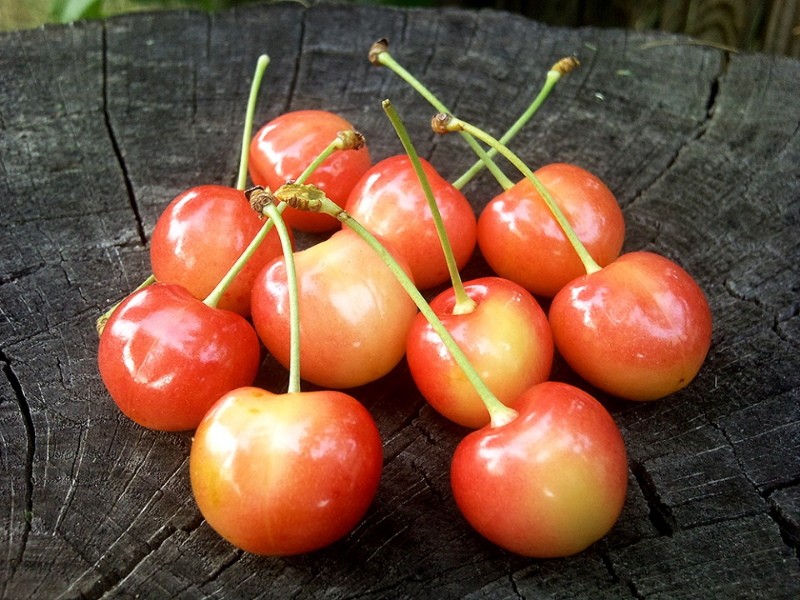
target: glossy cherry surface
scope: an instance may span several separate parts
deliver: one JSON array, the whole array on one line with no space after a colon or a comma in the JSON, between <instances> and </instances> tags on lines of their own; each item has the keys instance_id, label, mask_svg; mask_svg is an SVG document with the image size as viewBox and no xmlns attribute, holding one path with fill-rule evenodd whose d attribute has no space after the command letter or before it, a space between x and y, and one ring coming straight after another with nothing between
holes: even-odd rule
<instances>
[{"instance_id":1,"label":"glossy cherry surface","mask_svg":"<svg viewBox=\"0 0 800 600\"><path fill-rule=\"evenodd\" d=\"M551 297L565 284L586 272L577 254L533 184L525 179L492 199L482 211L478 221L478 242L481 252L494 272L518 283L536 295ZM562 163L556 163L540 168L534 173L557 203L594 260L603 267L619 255L624 239L625 225L621 210L613 194L600 179L578 166Z\"/></svg>"},{"instance_id":2,"label":"glossy cherry surface","mask_svg":"<svg viewBox=\"0 0 800 600\"><path fill-rule=\"evenodd\" d=\"M564 383L546 382L528 389L515 404L520 415L508 424L497 427L487 426L468 435L456 448L451 465L451 482L455 501L467 521L486 538L501 547L521 555L541 558L569 556L583 550L607 534L619 517L625 501L628 476L626 452L622 436L612 417L598 401L584 391Z\"/></svg>"},{"instance_id":3,"label":"glossy cherry surface","mask_svg":"<svg viewBox=\"0 0 800 600\"><path fill-rule=\"evenodd\" d=\"M371 248L348 228L336 232L328 239L295 254L300 302L300 375L305 380L327 388L349 388L376 380L394 368L403 358L407 333L417 311L416 306L388 268ZM288 369L290 353L290 340L288 286L284 259L278 258L265 268L254 283L252 303L253 322L260 337L271 354Z\"/></svg>"},{"instance_id":4,"label":"glossy cherry surface","mask_svg":"<svg viewBox=\"0 0 800 600\"><path fill-rule=\"evenodd\" d=\"M404 154L381 160L365 174L351 192L346 205L347 212L374 234L389 242L392 246L408 263L417 286L423 290L449 281L449 273L429 204L409 158ZM462 268L472 256L477 240L477 226L474 211L464 195L443 178L428 161L420 158L423 169L431 187L449 239L458 268Z\"/></svg>"},{"instance_id":5,"label":"glossy cherry surface","mask_svg":"<svg viewBox=\"0 0 800 600\"><path fill-rule=\"evenodd\" d=\"M277 117L260 128L251 143L249 153L249 171L253 183L274 190L291 180L296 179L335 138L338 132L353 129L349 121L331 112L319 110L301 110L286 113ZM335 152L318 167L307 181L323 190L330 199L343 208L351 189L372 164L367 145L357 150L344 150ZM283 214L284 220L297 230L318 232L332 230L339 226L339 222L331 216L288 208Z\"/></svg>"},{"instance_id":6,"label":"glossy cherry surface","mask_svg":"<svg viewBox=\"0 0 800 600\"><path fill-rule=\"evenodd\" d=\"M250 206L242 191L220 185L204 185L192 188L178 195L161 214L152 233L150 254L153 273L159 282L180 284L199 300L207 297L251 242L264 223ZM216 306L249 316L251 289L256 274L270 261L281 254L279 238L273 229L266 237L259 248L227 289Z\"/></svg>"},{"instance_id":7,"label":"glossy cherry surface","mask_svg":"<svg viewBox=\"0 0 800 600\"><path fill-rule=\"evenodd\" d=\"M666 258L650 252L634 252L625 254L601 270L574 280L556 295L549 310L549 318L557 348L571 367L588 382L609 393L629 400L652 400L663 397L684 387L695 377L704 361L710 346L712 331L712 315L704 293L694 280L683 268Z\"/></svg>"},{"instance_id":8,"label":"glossy cherry surface","mask_svg":"<svg viewBox=\"0 0 800 600\"><path fill-rule=\"evenodd\" d=\"M488 387L502 403L513 407L523 391L549 378L554 352L552 336L546 315L534 297L518 284L496 277L487 277L464 283L465 291L476 303L474 310L465 314L453 314L456 301L452 287L430 301L431 306ZM412 377L423 396L442 415L463 426L477 428L489 423L489 414L479 396L422 314L418 314L408 335L407 359Z\"/></svg>"},{"instance_id":9,"label":"glossy cherry surface","mask_svg":"<svg viewBox=\"0 0 800 600\"><path fill-rule=\"evenodd\" d=\"M180 431L194 429L214 402L229 390L253 383L261 361L260 346L254 329L245 319L236 313L209 307L178 285L157 283L131 294L115 311L105 326L99 342L98 365L104 383L110 395L123 413L142 426L158 430Z\"/></svg>"},{"instance_id":10,"label":"glossy cherry surface","mask_svg":"<svg viewBox=\"0 0 800 600\"><path fill-rule=\"evenodd\" d=\"M209 525L232 544L248 552L263 555L290 555L309 552L331 544L351 531L363 517L376 495L382 468L382 444L378 429L368 411L351 396L335 391L302 392L278 395L258 388L246 387L229 392L216 403L195 432L190 455L190 478L196 502Z\"/></svg>"}]
</instances>

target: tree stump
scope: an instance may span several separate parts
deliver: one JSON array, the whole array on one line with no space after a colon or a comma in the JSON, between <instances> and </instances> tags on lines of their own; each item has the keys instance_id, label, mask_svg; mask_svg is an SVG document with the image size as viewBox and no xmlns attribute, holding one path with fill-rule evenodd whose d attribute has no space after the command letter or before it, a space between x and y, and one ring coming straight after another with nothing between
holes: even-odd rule
<instances>
[{"instance_id":1,"label":"tree stump","mask_svg":"<svg viewBox=\"0 0 800 600\"><path fill-rule=\"evenodd\" d=\"M0 262L0 465L3 471L0 498L0 597L7 598L356 598L795 598L800 596L800 302L798 226L800 222L800 61L758 54L730 54L665 33L547 27L522 17L495 11L400 9L279 3L256 5L212 15L194 12L148 13L0 35L0 200L3 210ZM623 207L628 228L626 250L648 249L677 261L696 278L709 297L715 320L712 350L696 381L677 394L649 404L622 402L598 393L623 430L630 459L629 497L620 520L608 536L577 556L558 560L530 560L502 551L473 532L456 510L449 487L448 460L465 430L443 421L418 395L403 364L383 380L352 391L373 413L384 438L385 466L379 495L361 525L344 540L313 554L283 559L259 558L233 549L205 524L192 499L187 469L191 435L145 431L119 414L97 374L95 318L149 275L148 238L159 212L180 191L201 183L234 184L246 99L257 55L271 56L257 111L257 125L289 109L322 108L343 114L365 134L376 159L403 151L379 105L389 97L404 118L420 153L452 180L473 162L458 136L436 137L428 129L433 110L393 74L366 61L371 42L388 37L393 54L460 116L500 134L532 100L552 63L574 53L583 65L564 79L512 146L533 167L558 160L579 164L606 180ZM497 186L485 175L465 189L477 212L496 191ZM279 390L285 377L275 368L262 382ZM465 276L489 273L477 254ZM567 368L558 362L553 378L576 381Z\"/></svg>"}]
</instances>

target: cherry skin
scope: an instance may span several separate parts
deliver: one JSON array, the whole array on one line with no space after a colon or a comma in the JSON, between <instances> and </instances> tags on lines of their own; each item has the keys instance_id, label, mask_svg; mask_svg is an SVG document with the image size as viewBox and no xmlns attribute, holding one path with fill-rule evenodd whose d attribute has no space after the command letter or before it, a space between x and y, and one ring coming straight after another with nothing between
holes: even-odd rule
<instances>
[{"instance_id":1,"label":"cherry skin","mask_svg":"<svg viewBox=\"0 0 800 600\"><path fill-rule=\"evenodd\" d=\"M389 242L408 263L418 289L427 289L448 281L449 273L429 205L410 160L407 155L398 155L380 161L365 174L352 190L346 205L346 211L372 233ZM464 267L473 254L477 237L477 226L474 211L462 193L441 177L429 162L419 159L431 187L449 239L458 268Z\"/></svg>"},{"instance_id":2,"label":"cherry skin","mask_svg":"<svg viewBox=\"0 0 800 600\"><path fill-rule=\"evenodd\" d=\"M210 526L233 545L253 554L276 556L300 554L319 549L341 539L359 523L374 499L382 470L382 444L378 430L368 411L350 395L334 391L299 392L278 395L255 387L246 387L230 391L214 405L195 432L190 455L190 481L198 507Z\"/></svg>"},{"instance_id":3,"label":"cherry skin","mask_svg":"<svg viewBox=\"0 0 800 600\"><path fill-rule=\"evenodd\" d=\"M477 304L473 311L463 314L453 314L456 301L452 287L430 301L431 306L488 387L502 403L513 408L523 391L549 378L554 354L553 339L545 313L533 296L518 284L496 277L486 277L464 283L466 293ZM489 414L483 402L422 314L418 314L408 335L406 355L411 375L423 396L434 409L447 418L463 426L475 429L489 424Z\"/></svg>"},{"instance_id":4,"label":"cherry skin","mask_svg":"<svg viewBox=\"0 0 800 600\"><path fill-rule=\"evenodd\" d=\"M484 537L503 548L521 555L540 558L563 557L580 552L607 534L619 517L625 501L628 477L626 452L622 436L612 417L599 402L586 392L565 383L545 382L528 389L514 405L520 414L509 423L497 427L487 426L468 435L457 446L451 463L451 484L455 500L464 517Z\"/></svg>"},{"instance_id":5,"label":"cherry skin","mask_svg":"<svg viewBox=\"0 0 800 600\"><path fill-rule=\"evenodd\" d=\"M110 395L123 413L138 424L151 429L169 431L181 431L194 429L207 411L221 395L233 389L254 382L261 360L260 346L254 329L244 318L233 312L209 307L180 286L173 284L155 283L132 294L122 302L109 319L100 338L98 353L98 365L102 379Z\"/></svg>"},{"instance_id":6,"label":"cherry skin","mask_svg":"<svg viewBox=\"0 0 800 600\"><path fill-rule=\"evenodd\" d=\"M300 341L300 376L307 381L328 388L342 389L358 386L378 379L395 367L404 356L406 336L416 313L416 306L378 255L350 229L344 229L334 233L330 238L295 254L299 299ZM270 353L288 369L290 354L290 319L285 261L279 257L263 270L254 284L252 302L252 318L259 336Z\"/></svg>"},{"instance_id":7,"label":"cherry skin","mask_svg":"<svg viewBox=\"0 0 800 600\"><path fill-rule=\"evenodd\" d=\"M518 283L536 295L551 298L570 281L586 272L577 254L536 189L526 178L491 200L483 210L478 220L478 244L482 254L495 273ZM625 227L622 212L613 194L600 179L578 166L556 162L538 169L535 174L559 206L594 260L603 267L619 256L624 239Z\"/></svg>"},{"instance_id":8,"label":"cherry skin","mask_svg":"<svg viewBox=\"0 0 800 600\"><path fill-rule=\"evenodd\" d=\"M339 131L353 130L353 126L345 119L331 112L319 110L301 110L282 114L261 127L251 142L249 152L249 171L252 183L274 190L291 180L296 179L335 138ZM317 168L307 181L323 190L328 197L343 208L351 189L372 164L368 147L364 145L357 150L344 150L335 152ZM337 220L328 215L287 208L283 215L285 222L298 230L312 232L330 231L340 226Z\"/></svg>"},{"instance_id":9,"label":"cherry skin","mask_svg":"<svg viewBox=\"0 0 800 600\"><path fill-rule=\"evenodd\" d=\"M176 197L161 214L152 233L150 256L153 273L159 282L180 284L199 300L207 297L251 242L264 223L250 206L242 191L220 185L204 185L189 189ZM274 229L269 234L220 299L218 307L236 312L245 316L249 315L252 283L258 272L273 259L281 254L280 242Z\"/></svg>"},{"instance_id":10,"label":"cherry skin","mask_svg":"<svg viewBox=\"0 0 800 600\"><path fill-rule=\"evenodd\" d=\"M712 315L703 291L686 271L669 259L650 252L632 252L623 255L602 270L578 278L561 290L552 300L549 316L556 346L568 364L583 378L596 387L621 398L642 401L658 399L685 387L697 374L709 350L712 332Z\"/></svg>"}]
</instances>

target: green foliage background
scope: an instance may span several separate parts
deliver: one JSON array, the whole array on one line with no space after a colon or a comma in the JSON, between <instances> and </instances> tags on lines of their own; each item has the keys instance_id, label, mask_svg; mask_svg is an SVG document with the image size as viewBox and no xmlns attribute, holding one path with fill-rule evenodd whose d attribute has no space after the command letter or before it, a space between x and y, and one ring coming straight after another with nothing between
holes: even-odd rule
<instances>
[{"instance_id":1,"label":"green foliage background","mask_svg":"<svg viewBox=\"0 0 800 600\"><path fill-rule=\"evenodd\" d=\"M0 0L0 31L28 28L51 22L68 22L81 19L95 19L122 13L146 10L189 8L214 11L257 1L294 2L307 6L332 1L362 4L429 7L456 6L467 8L493 8L519 13L548 24L575 27L583 26L618 27L636 30L657 29L686 34L703 42L728 48L783 54L800 58L800 0L677 0L668 2L663 0L340 0Z\"/></svg>"}]
</instances>

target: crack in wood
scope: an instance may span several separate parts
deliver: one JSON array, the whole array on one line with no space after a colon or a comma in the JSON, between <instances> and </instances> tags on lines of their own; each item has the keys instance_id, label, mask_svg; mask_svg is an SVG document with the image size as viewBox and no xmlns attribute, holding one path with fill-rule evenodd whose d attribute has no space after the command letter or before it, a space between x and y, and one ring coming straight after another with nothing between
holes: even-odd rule
<instances>
[{"instance_id":1,"label":"crack in wood","mask_svg":"<svg viewBox=\"0 0 800 600\"><path fill-rule=\"evenodd\" d=\"M14 575L21 564L23 560L31 530L31 522L33 515L33 491L34 487L33 474L33 468L36 445L36 433L30 407L19 379L14 371L11 360L7 357L4 351L0 348L0 363L5 376L15 394L15 398L23 423L26 434L26 447L24 473L25 478L24 507L24 522L21 535L21 539L17 553L11 560L11 570L9 580L13 579Z\"/></svg>"},{"instance_id":2,"label":"crack in wood","mask_svg":"<svg viewBox=\"0 0 800 600\"><path fill-rule=\"evenodd\" d=\"M651 476L642 462L632 461L630 467L635 479L636 480L645 499L649 509L648 517L658 533L663 536L672 536L677 527L676 521L669 506L661 499L656 485Z\"/></svg>"},{"instance_id":3,"label":"crack in wood","mask_svg":"<svg viewBox=\"0 0 800 600\"><path fill-rule=\"evenodd\" d=\"M102 112L104 122L115 158L120 169L130 206L134 216L136 229L140 241L143 246L147 246L147 237L143 220L138 204L132 180L116 133L113 126L110 111L109 71L108 24L104 22L102 28Z\"/></svg>"},{"instance_id":4,"label":"crack in wood","mask_svg":"<svg viewBox=\"0 0 800 600\"><path fill-rule=\"evenodd\" d=\"M299 33L293 71L290 78L290 82L281 112L281 114L286 113L291 111L295 94L297 89L298 82L300 77L302 59L307 55L302 51L305 44L308 13L305 10L299 20Z\"/></svg>"}]
</instances>

